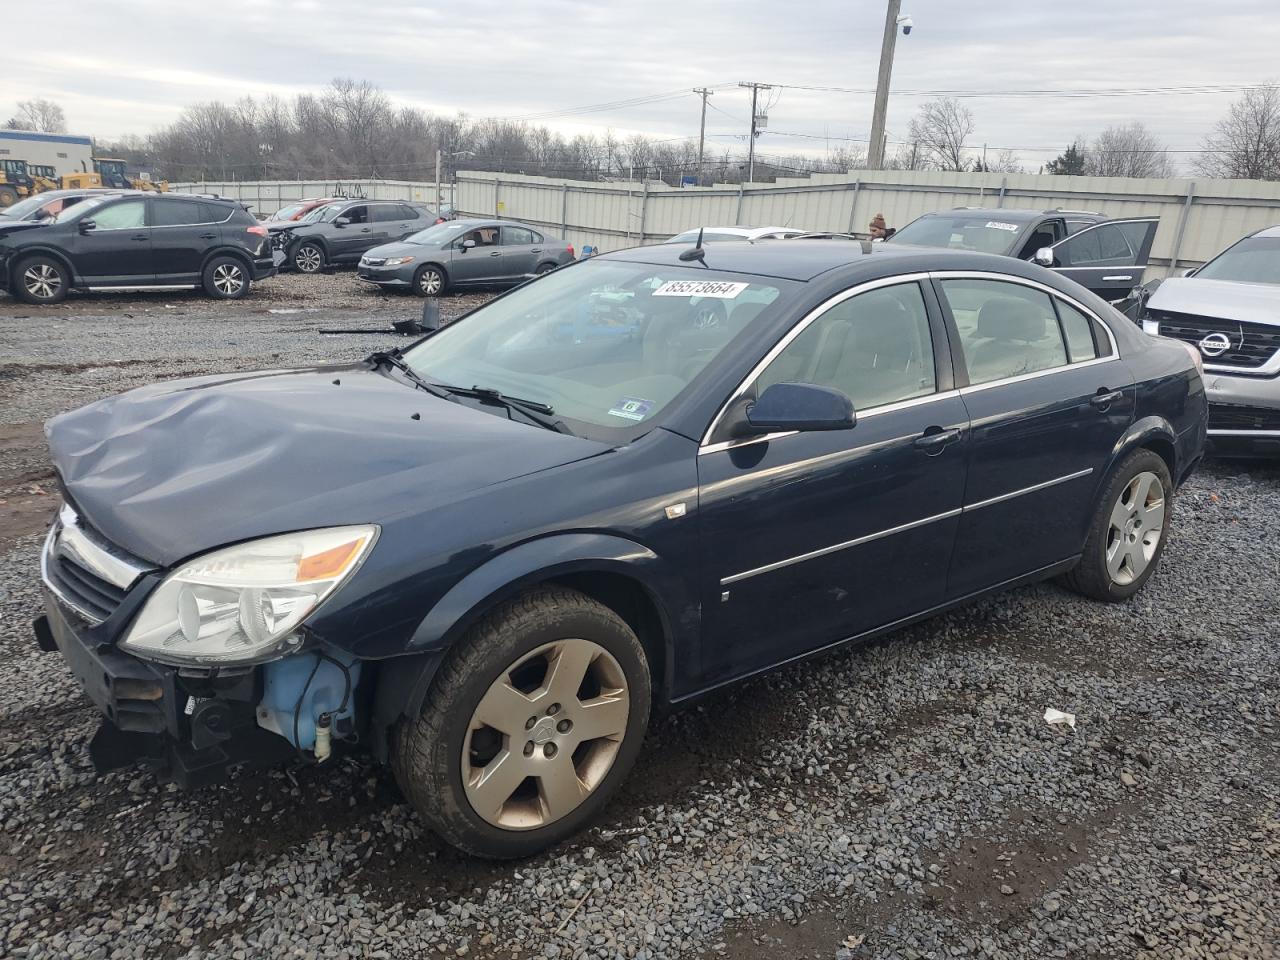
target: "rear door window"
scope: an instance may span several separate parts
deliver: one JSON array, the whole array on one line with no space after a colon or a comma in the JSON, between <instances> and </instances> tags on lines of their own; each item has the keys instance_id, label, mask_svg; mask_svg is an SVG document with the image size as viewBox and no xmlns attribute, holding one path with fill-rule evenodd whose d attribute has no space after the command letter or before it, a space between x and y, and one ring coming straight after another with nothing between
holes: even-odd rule
<instances>
[{"instance_id":1,"label":"rear door window","mask_svg":"<svg viewBox=\"0 0 1280 960\"><path fill-rule=\"evenodd\" d=\"M940 282L954 318L971 384L981 384L1065 366L1068 362L1067 349L1051 297L1042 291L1011 282L976 279L951 279Z\"/></svg>"},{"instance_id":2,"label":"rear door window","mask_svg":"<svg viewBox=\"0 0 1280 960\"><path fill-rule=\"evenodd\" d=\"M535 242L534 235L531 230L520 227L502 227L503 237L502 241L504 245L531 245Z\"/></svg>"},{"instance_id":3,"label":"rear door window","mask_svg":"<svg viewBox=\"0 0 1280 960\"><path fill-rule=\"evenodd\" d=\"M197 201L171 200L157 199L152 201L152 225L157 227L187 225L211 222L211 206Z\"/></svg>"}]
</instances>

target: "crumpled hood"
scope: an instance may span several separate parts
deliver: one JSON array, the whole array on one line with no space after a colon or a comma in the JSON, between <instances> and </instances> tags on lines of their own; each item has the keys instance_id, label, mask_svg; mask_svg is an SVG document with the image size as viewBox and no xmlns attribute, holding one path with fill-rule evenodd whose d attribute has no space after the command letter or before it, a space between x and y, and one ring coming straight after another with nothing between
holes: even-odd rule
<instances>
[{"instance_id":1,"label":"crumpled hood","mask_svg":"<svg viewBox=\"0 0 1280 960\"><path fill-rule=\"evenodd\" d=\"M1193 278L1165 278L1146 303L1147 309L1192 314L1232 320L1280 326L1280 285L1260 284Z\"/></svg>"},{"instance_id":2,"label":"crumpled hood","mask_svg":"<svg viewBox=\"0 0 1280 960\"><path fill-rule=\"evenodd\" d=\"M208 549L260 536L322 526L388 521L427 510L482 487L601 453L609 447L440 399L360 364L174 380L134 390L53 418L45 425L52 459L69 495L85 519L111 541L138 557L166 566Z\"/></svg>"}]
</instances>

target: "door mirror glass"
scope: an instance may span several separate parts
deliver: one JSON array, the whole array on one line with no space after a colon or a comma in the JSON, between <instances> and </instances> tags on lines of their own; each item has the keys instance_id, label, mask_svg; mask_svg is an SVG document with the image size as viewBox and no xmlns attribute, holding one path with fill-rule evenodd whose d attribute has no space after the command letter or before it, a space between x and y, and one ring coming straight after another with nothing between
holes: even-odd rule
<instances>
[{"instance_id":1,"label":"door mirror glass","mask_svg":"<svg viewBox=\"0 0 1280 960\"><path fill-rule=\"evenodd\" d=\"M81 220L78 225L79 233L83 235L90 233L96 228L96 222L92 219L87 219L85 220Z\"/></svg>"},{"instance_id":2,"label":"door mirror glass","mask_svg":"<svg viewBox=\"0 0 1280 960\"><path fill-rule=\"evenodd\" d=\"M1043 267L1050 268L1054 266L1054 254L1051 247L1042 247L1037 250L1033 256L1033 261L1037 264Z\"/></svg>"},{"instance_id":3,"label":"door mirror glass","mask_svg":"<svg viewBox=\"0 0 1280 960\"><path fill-rule=\"evenodd\" d=\"M753 431L762 433L788 431L821 431L851 429L855 424L855 415L852 402L847 395L834 388L805 383L784 382L774 384L766 389L756 402L748 406L746 412L747 420Z\"/></svg>"}]
</instances>

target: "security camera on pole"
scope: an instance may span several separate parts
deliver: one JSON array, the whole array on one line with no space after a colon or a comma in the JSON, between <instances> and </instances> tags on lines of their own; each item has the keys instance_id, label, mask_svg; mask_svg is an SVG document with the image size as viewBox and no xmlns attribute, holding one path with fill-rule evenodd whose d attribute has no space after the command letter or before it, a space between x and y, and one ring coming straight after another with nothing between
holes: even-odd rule
<instances>
[{"instance_id":1,"label":"security camera on pole","mask_svg":"<svg viewBox=\"0 0 1280 960\"><path fill-rule=\"evenodd\" d=\"M914 27L912 17L900 14L901 0L889 0L888 5L879 68L870 141L868 148L867 169L881 169L884 165L885 152L887 101L890 86L892 67L896 44L897 30L900 26L904 35L909 35Z\"/></svg>"}]
</instances>

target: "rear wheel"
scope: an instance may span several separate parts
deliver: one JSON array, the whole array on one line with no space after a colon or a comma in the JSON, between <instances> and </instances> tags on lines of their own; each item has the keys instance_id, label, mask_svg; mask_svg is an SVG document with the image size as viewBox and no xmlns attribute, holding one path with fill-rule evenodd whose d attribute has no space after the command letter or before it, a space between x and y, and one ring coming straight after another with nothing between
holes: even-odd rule
<instances>
[{"instance_id":1,"label":"rear wheel","mask_svg":"<svg viewBox=\"0 0 1280 960\"><path fill-rule=\"evenodd\" d=\"M643 649L634 632L612 611L574 590L541 589L500 606L467 634L440 667L422 715L399 728L393 763L399 782L420 815L446 840L471 854L500 859L526 856L563 840L583 827L608 801L635 762L648 720L652 685Z\"/></svg>"},{"instance_id":2,"label":"rear wheel","mask_svg":"<svg viewBox=\"0 0 1280 960\"><path fill-rule=\"evenodd\" d=\"M292 257L293 265L300 273L313 274L321 271L325 265L325 257L324 250L316 244L308 242L304 242L295 249Z\"/></svg>"},{"instance_id":3,"label":"rear wheel","mask_svg":"<svg viewBox=\"0 0 1280 960\"><path fill-rule=\"evenodd\" d=\"M14 275L16 283L13 288L18 297L29 303L36 304L55 304L61 302L69 292L70 278L66 268L56 260L46 257L33 257L20 262L16 268Z\"/></svg>"},{"instance_id":4,"label":"rear wheel","mask_svg":"<svg viewBox=\"0 0 1280 960\"><path fill-rule=\"evenodd\" d=\"M413 288L418 295L428 297L434 297L443 294L446 288L446 280L444 274L439 268L429 265L424 265L415 273Z\"/></svg>"},{"instance_id":5,"label":"rear wheel","mask_svg":"<svg viewBox=\"0 0 1280 960\"><path fill-rule=\"evenodd\" d=\"M1124 601L1139 591L1155 572L1166 545L1172 512L1173 486L1166 463L1158 454L1146 449L1138 449L1126 456L1115 469L1105 488L1095 512L1079 566L1063 578L1067 586L1083 595L1106 602Z\"/></svg>"},{"instance_id":6,"label":"rear wheel","mask_svg":"<svg viewBox=\"0 0 1280 960\"><path fill-rule=\"evenodd\" d=\"M11 206L18 202L19 197L17 193L13 188L5 186L0 186L0 208L6 208Z\"/></svg>"},{"instance_id":7,"label":"rear wheel","mask_svg":"<svg viewBox=\"0 0 1280 960\"><path fill-rule=\"evenodd\" d=\"M553 271L557 266L557 264L551 263L545 263L538 266L535 271L535 276L540 276Z\"/></svg>"},{"instance_id":8,"label":"rear wheel","mask_svg":"<svg viewBox=\"0 0 1280 960\"><path fill-rule=\"evenodd\" d=\"M208 295L216 299L241 299L248 294L251 282L249 274L243 263L235 257L215 257L207 264L203 274L203 286Z\"/></svg>"}]
</instances>

